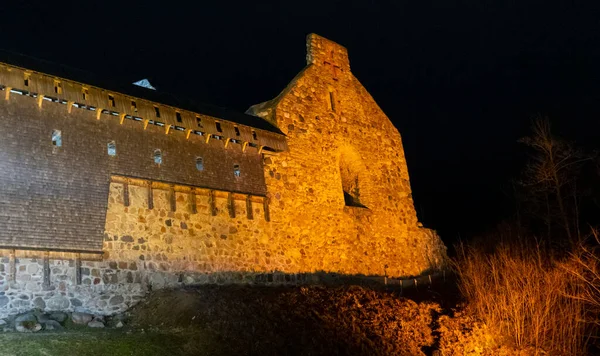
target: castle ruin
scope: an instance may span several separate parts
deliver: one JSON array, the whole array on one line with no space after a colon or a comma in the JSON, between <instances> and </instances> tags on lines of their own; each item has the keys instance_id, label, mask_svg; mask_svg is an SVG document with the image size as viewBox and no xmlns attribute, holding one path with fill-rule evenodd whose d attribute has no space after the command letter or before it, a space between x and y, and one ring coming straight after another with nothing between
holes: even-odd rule
<instances>
[{"instance_id":1,"label":"castle ruin","mask_svg":"<svg viewBox=\"0 0 600 356\"><path fill-rule=\"evenodd\" d=\"M437 235L417 222L400 134L351 71L346 48L313 33L307 37L307 65L275 99L251 107L245 114L188 101L138 86L118 87L104 84L27 57L8 55L0 59L0 153L0 317L32 309L84 311L100 314L120 313L143 297L148 288L211 283L308 283L312 274L320 272L354 275L401 277L417 275L440 266L446 250Z\"/></svg>"}]
</instances>

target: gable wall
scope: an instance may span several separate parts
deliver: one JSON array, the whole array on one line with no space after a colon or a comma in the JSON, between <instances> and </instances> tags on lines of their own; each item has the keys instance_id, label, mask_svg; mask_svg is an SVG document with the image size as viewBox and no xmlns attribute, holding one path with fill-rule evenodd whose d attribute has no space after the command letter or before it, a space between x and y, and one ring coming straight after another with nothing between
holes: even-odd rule
<instances>
[{"instance_id":1,"label":"gable wall","mask_svg":"<svg viewBox=\"0 0 600 356\"><path fill-rule=\"evenodd\" d=\"M345 48L321 38L309 37L309 66L273 101L259 106L258 116L267 112L287 136L289 150L265 160L265 177L271 201L271 215L276 235L293 237L305 260L311 260L313 268L346 273L355 273L400 276L418 274L440 262L445 249L435 234L418 223L412 199L407 168L400 135L372 98L350 71ZM360 202L368 209L345 206L340 168L340 158L352 161L360 181ZM335 81L330 65L321 62L324 57L327 61L331 50L339 60ZM334 111L328 101L330 90L334 93Z\"/></svg>"}]
</instances>

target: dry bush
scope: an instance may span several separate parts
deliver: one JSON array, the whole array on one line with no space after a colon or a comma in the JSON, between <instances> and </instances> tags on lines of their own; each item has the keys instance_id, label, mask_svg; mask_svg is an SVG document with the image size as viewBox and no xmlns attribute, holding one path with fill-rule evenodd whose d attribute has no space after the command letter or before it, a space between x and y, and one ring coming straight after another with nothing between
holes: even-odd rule
<instances>
[{"instance_id":1,"label":"dry bush","mask_svg":"<svg viewBox=\"0 0 600 356\"><path fill-rule=\"evenodd\" d=\"M514 246L510 247L505 245L497 248L491 253L472 247L460 246L456 266L459 278L459 287L468 304L468 311L482 321L496 344L515 348L519 350L534 349L538 353L548 352L552 354L571 355L582 355L585 350L587 325L584 321L586 316L586 287L566 266L579 270L572 262L558 263L538 247Z\"/></svg>"},{"instance_id":2,"label":"dry bush","mask_svg":"<svg viewBox=\"0 0 600 356\"><path fill-rule=\"evenodd\" d=\"M599 314L600 316L600 235L596 229L592 229L592 233L588 243L582 243L576 251L570 254L570 259L566 262L561 264L560 267L583 285L582 292L569 296L572 298L582 302L586 305L587 314L585 320L590 325L591 335L595 335L600 325Z\"/></svg>"}]
</instances>

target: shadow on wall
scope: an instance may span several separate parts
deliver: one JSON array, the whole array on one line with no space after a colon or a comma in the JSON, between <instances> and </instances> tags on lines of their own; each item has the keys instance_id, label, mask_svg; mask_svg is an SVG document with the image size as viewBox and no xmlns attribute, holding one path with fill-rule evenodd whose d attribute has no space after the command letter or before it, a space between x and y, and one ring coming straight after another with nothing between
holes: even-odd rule
<instances>
[{"instance_id":1,"label":"shadow on wall","mask_svg":"<svg viewBox=\"0 0 600 356\"><path fill-rule=\"evenodd\" d=\"M346 206L361 207L365 208L365 202L367 194L366 189L368 177L365 167L360 156L356 150L350 146L344 146L340 148L339 163L340 175L345 204Z\"/></svg>"}]
</instances>

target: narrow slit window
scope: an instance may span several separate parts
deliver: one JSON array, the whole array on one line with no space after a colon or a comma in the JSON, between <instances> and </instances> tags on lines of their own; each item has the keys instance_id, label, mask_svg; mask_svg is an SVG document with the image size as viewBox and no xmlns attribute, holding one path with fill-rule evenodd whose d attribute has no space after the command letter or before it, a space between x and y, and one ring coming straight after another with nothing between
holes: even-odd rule
<instances>
[{"instance_id":1,"label":"narrow slit window","mask_svg":"<svg viewBox=\"0 0 600 356\"><path fill-rule=\"evenodd\" d=\"M176 112L176 119L178 123L181 123L182 121L182 117L180 112Z\"/></svg>"},{"instance_id":2,"label":"narrow slit window","mask_svg":"<svg viewBox=\"0 0 600 356\"><path fill-rule=\"evenodd\" d=\"M236 136L240 136L240 131L238 127L237 126L235 127L234 128Z\"/></svg>"},{"instance_id":3,"label":"narrow slit window","mask_svg":"<svg viewBox=\"0 0 600 356\"><path fill-rule=\"evenodd\" d=\"M109 141L107 145L107 152L109 156L116 156L116 145L115 141Z\"/></svg>"},{"instance_id":4,"label":"narrow slit window","mask_svg":"<svg viewBox=\"0 0 600 356\"><path fill-rule=\"evenodd\" d=\"M82 90L82 94L83 100L88 100L89 96L89 92L87 88L83 88Z\"/></svg>"},{"instance_id":5,"label":"narrow slit window","mask_svg":"<svg viewBox=\"0 0 600 356\"><path fill-rule=\"evenodd\" d=\"M257 134L255 130L252 130L252 134L253 140L257 140Z\"/></svg>"},{"instance_id":6,"label":"narrow slit window","mask_svg":"<svg viewBox=\"0 0 600 356\"><path fill-rule=\"evenodd\" d=\"M25 74L24 79L24 86L27 87L29 86L29 74Z\"/></svg>"},{"instance_id":7,"label":"narrow slit window","mask_svg":"<svg viewBox=\"0 0 600 356\"><path fill-rule=\"evenodd\" d=\"M222 130L221 123L219 122L215 122L215 124L217 132L223 132Z\"/></svg>"},{"instance_id":8,"label":"narrow slit window","mask_svg":"<svg viewBox=\"0 0 600 356\"><path fill-rule=\"evenodd\" d=\"M53 146L57 147L61 147L62 145L62 134L60 130L53 130L52 133L52 142Z\"/></svg>"},{"instance_id":9,"label":"narrow slit window","mask_svg":"<svg viewBox=\"0 0 600 356\"><path fill-rule=\"evenodd\" d=\"M115 100L113 95L108 95L109 105L111 107L115 107Z\"/></svg>"},{"instance_id":10,"label":"narrow slit window","mask_svg":"<svg viewBox=\"0 0 600 356\"><path fill-rule=\"evenodd\" d=\"M233 172L235 177L240 177L241 175L240 165L238 164L234 164L233 168Z\"/></svg>"},{"instance_id":11,"label":"narrow slit window","mask_svg":"<svg viewBox=\"0 0 600 356\"><path fill-rule=\"evenodd\" d=\"M159 165L162 164L162 153L160 149L155 149L153 155L154 163Z\"/></svg>"},{"instance_id":12,"label":"narrow slit window","mask_svg":"<svg viewBox=\"0 0 600 356\"><path fill-rule=\"evenodd\" d=\"M155 114L157 118L158 118L162 117L160 115L160 109L158 107L154 107L155 111Z\"/></svg>"},{"instance_id":13,"label":"narrow slit window","mask_svg":"<svg viewBox=\"0 0 600 356\"><path fill-rule=\"evenodd\" d=\"M56 94L62 94L62 85L60 81L55 81L54 84L54 90Z\"/></svg>"},{"instance_id":14,"label":"narrow slit window","mask_svg":"<svg viewBox=\"0 0 600 356\"><path fill-rule=\"evenodd\" d=\"M137 103L136 102L132 100L131 103L131 109L133 112L137 112L138 111L137 107Z\"/></svg>"},{"instance_id":15,"label":"narrow slit window","mask_svg":"<svg viewBox=\"0 0 600 356\"><path fill-rule=\"evenodd\" d=\"M196 167L198 171L202 171L204 170L204 166L203 159L202 157L197 157L196 160Z\"/></svg>"},{"instance_id":16,"label":"narrow slit window","mask_svg":"<svg viewBox=\"0 0 600 356\"><path fill-rule=\"evenodd\" d=\"M196 117L196 119L197 127L201 128L203 127L202 123L202 119L200 117Z\"/></svg>"},{"instance_id":17,"label":"narrow slit window","mask_svg":"<svg viewBox=\"0 0 600 356\"><path fill-rule=\"evenodd\" d=\"M330 110L335 112L335 97L333 91L329 91L329 104Z\"/></svg>"}]
</instances>

